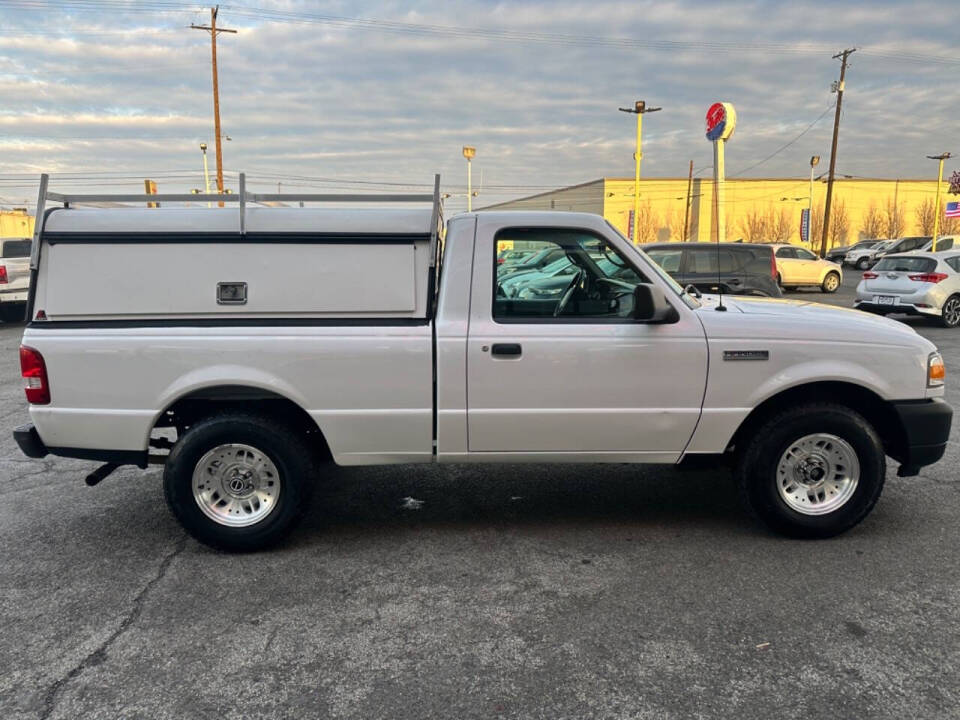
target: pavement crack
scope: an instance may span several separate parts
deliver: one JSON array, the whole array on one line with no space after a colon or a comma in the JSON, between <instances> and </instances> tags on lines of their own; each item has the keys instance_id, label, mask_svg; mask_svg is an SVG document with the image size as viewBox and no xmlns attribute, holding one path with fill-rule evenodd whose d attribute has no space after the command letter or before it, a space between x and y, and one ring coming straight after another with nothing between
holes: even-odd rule
<instances>
[{"instance_id":1,"label":"pavement crack","mask_svg":"<svg viewBox=\"0 0 960 720\"><path fill-rule=\"evenodd\" d=\"M129 612L125 615L116 629L94 650L87 655L64 675L49 686L45 695L42 710L40 716L41 720L47 720L56 709L58 697L62 689L70 682L79 676L88 668L97 666L105 661L110 647L139 620L148 595L154 587L164 579L172 563L186 548L187 538L185 534L175 545L173 549L163 557L154 576L144 585L134 598Z\"/></svg>"}]
</instances>

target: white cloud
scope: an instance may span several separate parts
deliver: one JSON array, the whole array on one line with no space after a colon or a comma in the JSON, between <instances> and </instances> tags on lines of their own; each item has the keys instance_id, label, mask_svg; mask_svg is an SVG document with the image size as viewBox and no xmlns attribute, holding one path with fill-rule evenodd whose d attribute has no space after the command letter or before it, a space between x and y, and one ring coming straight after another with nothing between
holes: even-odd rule
<instances>
[{"instance_id":1,"label":"white cloud","mask_svg":"<svg viewBox=\"0 0 960 720\"><path fill-rule=\"evenodd\" d=\"M474 170L490 185L563 185L609 174L632 175L633 117L616 111L641 96L665 108L645 121L644 174L684 176L689 158L700 168L713 162L701 123L707 105L718 98L736 103L741 122L726 155L731 173L749 166L792 139L833 101L828 88L840 68L827 49L862 44L848 75L838 168L848 174L927 176L931 169L923 155L952 148L960 96L950 89L960 66L884 57L888 54L954 55L952 30L960 16L954 4L779 2L696 3L632 2L428 2L385 0L358 8L352 3L259 0L262 6L299 13L365 17L403 22L503 30L536 36L506 41L477 34L414 34L318 24L265 22L222 6L220 21L241 31L220 38L221 101L227 169L425 184L440 171L455 193L465 181L460 145L478 146ZM118 170L137 176L169 170L197 172L200 142L212 142L208 37L186 26L207 19L202 13L35 13L0 8L0 62L3 102L0 124L5 173ZM828 155L832 111L795 144L752 171L750 175L803 175L809 154ZM540 40L547 34L588 36L660 43L656 47ZM164 181L170 190L197 185L193 175ZM0 194L7 198L20 181L0 177ZM796 42L824 48L822 52L795 52ZM23 196L33 193L23 180Z\"/></svg>"}]
</instances>

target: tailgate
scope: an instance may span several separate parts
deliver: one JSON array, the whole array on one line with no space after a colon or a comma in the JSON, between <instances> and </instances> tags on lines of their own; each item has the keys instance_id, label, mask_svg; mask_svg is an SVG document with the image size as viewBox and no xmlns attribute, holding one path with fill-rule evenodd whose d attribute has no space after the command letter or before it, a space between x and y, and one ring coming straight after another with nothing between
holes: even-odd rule
<instances>
[{"instance_id":1,"label":"tailgate","mask_svg":"<svg viewBox=\"0 0 960 720\"><path fill-rule=\"evenodd\" d=\"M6 268L7 283L0 285L0 292L9 292L26 290L29 285L30 272L29 263L29 258L0 258L0 264Z\"/></svg>"}]
</instances>

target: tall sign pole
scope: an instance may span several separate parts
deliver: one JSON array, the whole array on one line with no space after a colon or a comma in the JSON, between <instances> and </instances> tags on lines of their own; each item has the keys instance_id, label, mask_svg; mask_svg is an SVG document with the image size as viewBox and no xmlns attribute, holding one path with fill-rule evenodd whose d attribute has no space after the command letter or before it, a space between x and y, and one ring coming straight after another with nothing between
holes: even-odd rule
<instances>
[{"instance_id":1,"label":"tall sign pole","mask_svg":"<svg viewBox=\"0 0 960 720\"><path fill-rule=\"evenodd\" d=\"M211 37L212 77L215 132L216 170L217 190L221 195L224 191L222 152L222 138L220 118L217 59L217 35L222 32L237 34L237 30L217 27L216 23L218 12L218 6L211 8L211 21L209 26L201 26L192 24L190 28L208 31ZM218 205L223 206L222 202Z\"/></svg>"},{"instance_id":2,"label":"tall sign pole","mask_svg":"<svg viewBox=\"0 0 960 720\"><path fill-rule=\"evenodd\" d=\"M823 221L820 256L825 258L830 226L832 195L835 171L839 126L845 78L845 72L849 55L853 53L856 49L846 49L832 58L842 60L840 79L834 85L837 95L836 106L827 189Z\"/></svg>"},{"instance_id":3,"label":"tall sign pole","mask_svg":"<svg viewBox=\"0 0 960 720\"><path fill-rule=\"evenodd\" d=\"M733 105L729 103L716 102L708 110L706 116L706 138L714 143L714 196L716 236L718 242L725 242L725 143L732 135L735 129L737 116Z\"/></svg>"},{"instance_id":4,"label":"tall sign pole","mask_svg":"<svg viewBox=\"0 0 960 720\"><path fill-rule=\"evenodd\" d=\"M661 107L647 107L645 101L641 100L635 102L634 108L618 108L621 112L633 113L637 115L636 138L636 149L634 154L635 164L634 205L631 239L634 245L638 244L639 196L640 192L640 175L642 156L642 118L645 113L660 111Z\"/></svg>"},{"instance_id":5,"label":"tall sign pole","mask_svg":"<svg viewBox=\"0 0 960 720\"><path fill-rule=\"evenodd\" d=\"M943 172L944 161L952 156L950 152L946 152L936 156L927 156L928 159L938 160L938 176L936 189L935 210L935 217L933 231L931 252L937 252L937 240L939 235L941 207L940 200Z\"/></svg>"}]
</instances>

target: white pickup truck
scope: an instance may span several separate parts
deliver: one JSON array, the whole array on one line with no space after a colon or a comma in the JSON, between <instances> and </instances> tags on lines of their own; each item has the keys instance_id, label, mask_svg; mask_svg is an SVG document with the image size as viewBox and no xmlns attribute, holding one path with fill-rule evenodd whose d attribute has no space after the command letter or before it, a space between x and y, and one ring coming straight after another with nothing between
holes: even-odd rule
<instances>
[{"instance_id":1,"label":"white pickup truck","mask_svg":"<svg viewBox=\"0 0 960 720\"><path fill-rule=\"evenodd\" d=\"M31 240L21 238L0 238L0 319L7 321L22 321L28 297L29 275L30 277L29 261Z\"/></svg>"},{"instance_id":2,"label":"white pickup truck","mask_svg":"<svg viewBox=\"0 0 960 720\"><path fill-rule=\"evenodd\" d=\"M729 462L749 509L776 531L799 537L826 537L845 531L867 516L881 494L889 455L904 477L943 456L953 413L944 400L944 364L934 345L903 324L853 310L769 298L693 297L599 216L556 212L481 212L458 215L443 226L438 196L340 197L340 201L433 201L425 208L254 207L266 201L337 199L324 196L254 195L241 184L238 208L169 208L171 202L207 196L151 196L162 208L77 209L87 198L41 193L41 203L61 201L38 222L31 263L34 277L20 356L32 423L14 430L17 443L30 458L51 454L106 462L86 479L94 485L119 464L161 464L169 508L189 532L205 543L228 550L254 550L281 539L304 511L311 488L337 465L421 463L640 463ZM538 272L512 275L509 296L498 281L498 248L559 249L572 266L563 284Z\"/></svg>"}]
</instances>

